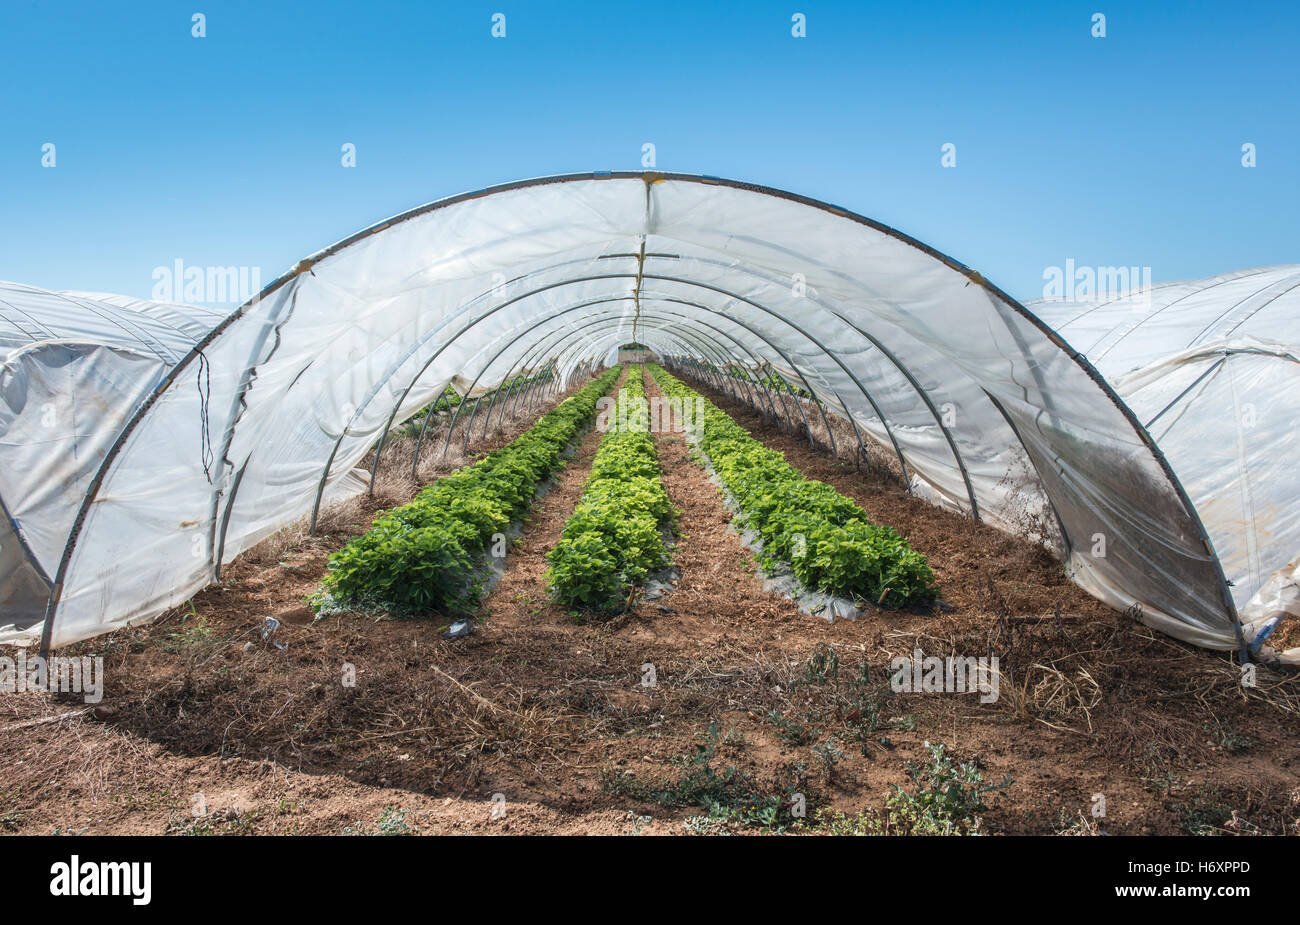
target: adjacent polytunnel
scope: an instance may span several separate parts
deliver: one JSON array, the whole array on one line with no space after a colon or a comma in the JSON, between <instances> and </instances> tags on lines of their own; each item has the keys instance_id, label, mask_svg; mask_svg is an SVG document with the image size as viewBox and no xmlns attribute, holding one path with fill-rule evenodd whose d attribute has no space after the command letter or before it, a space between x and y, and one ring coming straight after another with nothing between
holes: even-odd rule
<instances>
[{"instance_id":1,"label":"adjacent polytunnel","mask_svg":"<svg viewBox=\"0 0 1300 925\"><path fill-rule=\"evenodd\" d=\"M1255 647L1265 643L1281 615L1300 615L1300 512L1294 503L1300 495L1296 424L1300 417L1300 265L1253 268L1205 279L1164 283L1128 291L1114 298L1084 302L1041 301L1028 306L1082 352L1105 376L1157 442L1202 518L1228 581L1248 639ZM1281 654L1284 661L1300 664L1300 649Z\"/></svg>"},{"instance_id":2,"label":"adjacent polytunnel","mask_svg":"<svg viewBox=\"0 0 1300 925\"><path fill-rule=\"evenodd\" d=\"M5 639L39 631L45 617L54 574L92 479L125 423L162 379L222 317L202 307L149 302L90 293L53 292L12 283L0 283L0 513L0 632Z\"/></svg>"},{"instance_id":3,"label":"adjacent polytunnel","mask_svg":"<svg viewBox=\"0 0 1300 925\"><path fill-rule=\"evenodd\" d=\"M572 175L519 182L435 202L380 223L304 260L204 336L131 414L88 485L54 567L41 642L58 647L167 610L215 579L219 566L278 528L318 509L322 496L373 449L390 427L410 417L453 383L482 396L513 376L547 369L561 382L597 367L618 345L636 341L679 363L778 372L818 398L820 411L848 420L858 441L891 454L910 491L989 523L1013 530L1028 509L1053 526L1044 532L1081 586L1117 608L1140 603L1147 622L1181 639L1220 650L1244 645L1232 595L1195 509L1149 434L1096 370L1045 324L979 274L895 230L839 208L782 191L708 177L640 172Z\"/></svg>"}]
</instances>

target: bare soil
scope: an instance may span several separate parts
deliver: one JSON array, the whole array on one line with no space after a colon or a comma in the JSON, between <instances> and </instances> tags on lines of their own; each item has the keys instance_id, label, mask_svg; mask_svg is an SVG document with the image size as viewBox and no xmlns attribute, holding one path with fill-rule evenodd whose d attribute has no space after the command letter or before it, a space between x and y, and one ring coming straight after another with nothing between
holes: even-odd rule
<instances>
[{"instance_id":1,"label":"bare soil","mask_svg":"<svg viewBox=\"0 0 1300 925\"><path fill-rule=\"evenodd\" d=\"M678 800L705 747L711 771L734 769L757 793L805 793L811 810L879 811L893 785L908 785L904 763L925 758L927 741L977 763L986 781L1011 783L987 795L982 827L993 833L1295 832L1300 815L1300 774L1294 744L1300 731L1300 683L1262 669L1255 688L1243 688L1231 659L1170 641L1087 597L1042 549L908 497L888 474L870 477L693 382L793 465L857 499L875 521L895 526L933 562L944 605L929 612L874 612L854 621L827 622L764 590L753 559L729 525L730 515L679 433L656 434L666 489L680 513L673 557L682 577L676 590L603 623L558 607L546 593L546 558L582 491L600 434L587 434L510 549L505 576L484 601L474 635L445 641L446 618L400 619L352 613L314 621L303 600L316 589L328 555L367 524L376 504L333 514L327 536L291 531L232 563L221 582L162 620L85 643L68 654L103 654L108 681L102 704L32 695L0 697L0 831L120 833L200 832L339 834L347 832L673 834L738 827L736 823L699 821L706 809ZM999 655L1004 678L997 703L962 694L895 694L888 689L889 660L918 648L935 655ZM521 419L470 445L470 458L510 439L529 423ZM268 615L283 623L269 641L261 636ZM1096 793L1106 796L1106 817L1091 817ZM395 504L414 484L376 500Z\"/></svg>"}]
</instances>

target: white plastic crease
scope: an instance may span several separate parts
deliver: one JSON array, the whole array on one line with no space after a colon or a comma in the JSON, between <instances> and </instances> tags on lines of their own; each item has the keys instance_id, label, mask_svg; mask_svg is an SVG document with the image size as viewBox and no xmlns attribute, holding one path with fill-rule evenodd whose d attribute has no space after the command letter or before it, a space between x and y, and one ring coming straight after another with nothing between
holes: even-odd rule
<instances>
[{"instance_id":1,"label":"white plastic crease","mask_svg":"<svg viewBox=\"0 0 1300 925\"><path fill-rule=\"evenodd\" d=\"M227 561L275 529L311 512L321 480L337 485L372 450L391 421L403 422L452 383L485 395L508 377L554 365L560 377L605 361L620 344L639 340L667 359L777 372L812 391L830 413L850 414L865 440L904 458L912 491L966 513L1021 534L1034 519L1083 587L1119 609L1139 602L1149 623L1194 644L1228 650L1240 644L1232 601L1196 514L1145 432L1092 368L1019 304L961 265L884 226L831 206L771 189L686 175L616 173L543 178L443 200L386 221L303 261L202 339L116 431L59 559L41 562L51 582L62 585L46 635L56 647L153 616L187 599L213 579L222 524Z\"/></svg>"}]
</instances>

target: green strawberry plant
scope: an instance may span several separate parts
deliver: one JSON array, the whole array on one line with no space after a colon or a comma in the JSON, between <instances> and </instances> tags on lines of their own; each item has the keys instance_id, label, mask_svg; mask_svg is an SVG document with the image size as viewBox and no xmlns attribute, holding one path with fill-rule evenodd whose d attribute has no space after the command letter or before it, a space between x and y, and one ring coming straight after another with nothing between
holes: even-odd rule
<instances>
[{"instance_id":1,"label":"green strawberry plant","mask_svg":"<svg viewBox=\"0 0 1300 925\"><path fill-rule=\"evenodd\" d=\"M481 566L492 537L526 514L541 482L562 467L564 450L596 414L598 401L618 379L620 367L610 369L558 405L512 443L486 455L482 460L448 475L425 487L412 502L379 514L368 531L331 556L322 588L337 601L404 612L462 613L474 607L482 593Z\"/></svg>"},{"instance_id":2,"label":"green strawberry plant","mask_svg":"<svg viewBox=\"0 0 1300 925\"><path fill-rule=\"evenodd\" d=\"M931 601L939 595L928 560L891 527L874 525L860 506L825 483L806 478L777 452L764 446L725 413L663 369L651 364L649 369L667 396L704 402L705 414L698 444L740 508L739 523L757 532L762 541L761 563L768 568L787 562L800 582L807 588L848 596L890 609Z\"/></svg>"}]
</instances>

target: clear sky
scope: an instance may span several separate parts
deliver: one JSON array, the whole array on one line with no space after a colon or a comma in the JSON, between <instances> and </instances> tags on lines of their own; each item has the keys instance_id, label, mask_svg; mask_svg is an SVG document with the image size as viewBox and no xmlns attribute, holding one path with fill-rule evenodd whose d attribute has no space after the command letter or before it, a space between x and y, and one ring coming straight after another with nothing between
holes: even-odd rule
<instances>
[{"instance_id":1,"label":"clear sky","mask_svg":"<svg viewBox=\"0 0 1300 925\"><path fill-rule=\"evenodd\" d=\"M823 199L897 227L965 263L1021 299L1041 296L1044 268L1065 264L1151 267L1155 280L1195 277L1260 264L1300 262L1300 2L905 2L598 3L209 0L107 2L0 0L0 278L47 287L150 295L155 266L260 266L264 283L311 252L394 213L443 196L523 177L600 169L641 169L642 143L656 144L657 168L750 180ZM356 144L357 167L340 166L342 144ZM206 15L206 38L191 36L193 13ZM790 35L795 12L806 15L806 38ZM489 34L497 11L506 15L506 38ZM956 167L940 166L945 143L956 145ZM1241 166L1245 143L1256 145L1257 167ZM1093 13L1106 15L1106 37L1093 38ZM56 167L42 167L44 144L55 144Z\"/></svg>"}]
</instances>

